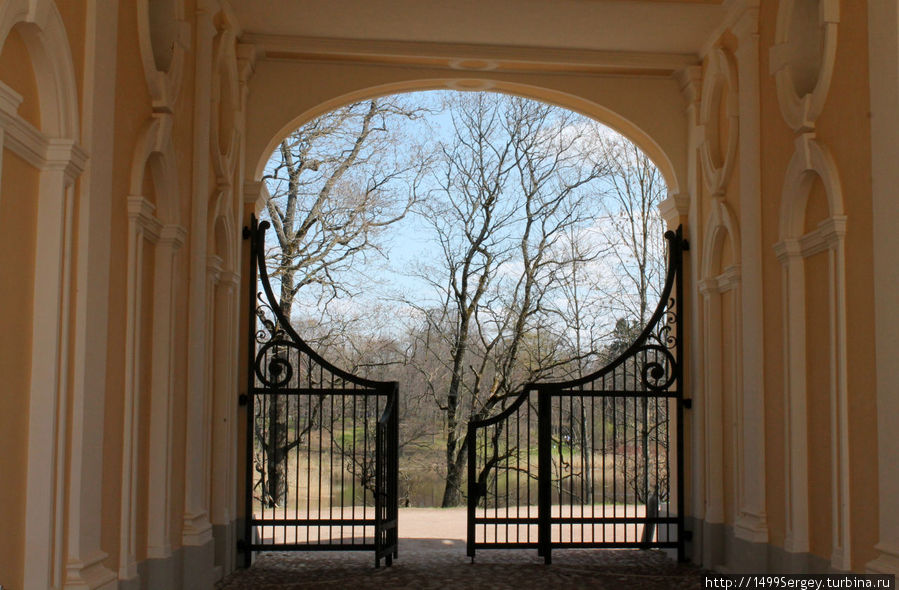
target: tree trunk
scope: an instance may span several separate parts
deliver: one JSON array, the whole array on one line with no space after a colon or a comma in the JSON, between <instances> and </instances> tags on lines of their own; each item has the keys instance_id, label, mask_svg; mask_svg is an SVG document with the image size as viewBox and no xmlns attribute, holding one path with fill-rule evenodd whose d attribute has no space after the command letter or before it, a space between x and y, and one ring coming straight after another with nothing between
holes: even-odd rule
<instances>
[{"instance_id":1,"label":"tree trunk","mask_svg":"<svg viewBox=\"0 0 899 590\"><path fill-rule=\"evenodd\" d=\"M454 461L450 461L447 466L447 472L444 492L441 507L446 508L459 506L461 503L462 465Z\"/></svg>"}]
</instances>

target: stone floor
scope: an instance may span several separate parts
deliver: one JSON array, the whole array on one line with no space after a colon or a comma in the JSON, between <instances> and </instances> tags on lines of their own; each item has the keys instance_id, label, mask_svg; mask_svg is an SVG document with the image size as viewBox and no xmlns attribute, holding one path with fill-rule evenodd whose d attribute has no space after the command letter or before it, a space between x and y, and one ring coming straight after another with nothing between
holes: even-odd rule
<instances>
[{"instance_id":1,"label":"stone floor","mask_svg":"<svg viewBox=\"0 0 899 590\"><path fill-rule=\"evenodd\" d=\"M464 554L464 545L459 542L448 543L444 540L402 539L399 556L392 567L373 568L373 556L369 552L269 553L261 555L250 569L235 572L217 585L217 590L280 590L314 588L357 589L392 588L437 589L485 589L568 588L615 589L624 588L647 589L700 589L702 570L694 566L676 563L657 551L597 550L554 550L552 565L545 566L534 550L500 550L479 552L474 564Z\"/></svg>"},{"instance_id":2,"label":"stone floor","mask_svg":"<svg viewBox=\"0 0 899 590\"><path fill-rule=\"evenodd\" d=\"M216 586L217 590L280 590L314 588L334 588L338 590L361 590L378 588L523 590L528 588L653 589L700 589L704 570L688 564L678 564L659 551L617 550L553 550L553 565L546 566L533 550L480 550L473 564L465 554L465 513L457 510L405 509L400 511L400 538L399 556L390 567L375 568L372 552L308 552L298 553L276 552L260 554L251 568L233 573Z\"/></svg>"}]
</instances>

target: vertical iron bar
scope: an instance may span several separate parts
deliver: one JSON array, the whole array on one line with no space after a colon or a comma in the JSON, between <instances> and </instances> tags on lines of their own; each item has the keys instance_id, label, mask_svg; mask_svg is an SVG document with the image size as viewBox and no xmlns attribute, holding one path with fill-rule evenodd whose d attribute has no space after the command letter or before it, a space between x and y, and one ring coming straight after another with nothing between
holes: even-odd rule
<instances>
[{"instance_id":1,"label":"vertical iron bar","mask_svg":"<svg viewBox=\"0 0 899 590\"><path fill-rule=\"evenodd\" d=\"M249 261L248 297L247 370L246 438L245 445L246 452L245 463L244 546L243 564L245 568L250 568L252 559L252 554L250 547L252 543L253 493L253 452L254 446L255 396L254 392L255 378L254 370L255 362L256 308L256 244L257 222L254 214L250 219L249 238L250 242Z\"/></svg>"},{"instance_id":2,"label":"vertical iron bar","mask_svg":"<svg viewBox=\"0 0 899 590\"><path fill-rule=\"evenodd\" d=\"M301 467L300 466L300 449L302 429L301 426L301 400L299 396L295 396L294 408L296 439L295 452L296 460L294 496L294 517L298 519L299 513L300 491L299 487ZM298 543L299 533L299 527L294 525L294 543ZM300 377L297 375L297 384L300 385ZM299 368L299 354L297 360L297 365Z\"/></svg>"},{"instance_id":3,"label":"vertical iron bar","mask_svg":"<svg viewBox=\"0 0 899 590\"><path fill-rule=\"evenodd\" d=\"M678 561L682 562L686 561L685 544L685 514L683 449L684 439L683 416L684 397L683 384L683 334L680 328L684 325L682 315L686 307L682 304L683 298L682 263L683 239L683 226L678 226L673 246L674 255L675 288L676 292L675 301L676 308L675 323L675 334L677 339L676 356L676 380L677 458L677 497Z\"/></svg>"},{"instance_id":4,"label":"vertical iron bar","mask_svg":"<svg viewBox=\"0 0 899 590\"><path fill-rule=\"evenodd\" d=\"M538 393L538 505L538 543L546 564L551 564L551 517L550 513L551 505L551 398L549 392L546 388L539 388Z\"/></svg>"},{"instance_id":5,"label":"vertical iron bar","mask_svg":"<svg viewBox=\"0 0 899 590\"><path fill-rule=\"evenodd\" d=\"M381 533L383 525L382 504L383 480L381 468L381 454L384 444L382 427L380 420L376 423L375 442L375 491L374 495L375 505L375 527L374 531L375 559L375 567L379 568L382 548L382 542ZM376 412L377 410L377 401L376 403ZM380 396L375 398L378 400Z\"/></svg>"},{"instance_id":6,"label":"vertical iron bar","mask_svg":"<svg viewBox=\"0 0 899 590\"><path fill-rule=\"evenodd\" d=\"M352 456L351 460L352 470L351 476L352 486L352 494L351 517L355 522L356 508L356 498L355 494L356 488L356 442L357 420L357 395L355 395L356 387L354 383L354 390L352 407L353 415L352 444ZM352 544L355 544L356 540L355 531L356 527L354 523L352 527ZM364 537L364 528L363 535Z\"/></svg>"}]
</instances>

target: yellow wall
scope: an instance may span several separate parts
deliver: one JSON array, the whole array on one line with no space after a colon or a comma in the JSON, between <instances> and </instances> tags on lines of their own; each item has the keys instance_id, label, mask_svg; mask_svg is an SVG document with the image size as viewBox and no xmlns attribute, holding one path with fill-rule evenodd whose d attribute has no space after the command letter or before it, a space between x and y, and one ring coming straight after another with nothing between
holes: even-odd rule
<instances>
[{"instance_id":1,"label":"yellow wall","mask_svg":"<svg viewBox=\"0 0 899 590\"><path fill-rule=\"evenodd\" d=\"M38 170L4 148L0 184L0 283L3 287L0 302L0 323L3 327L3 336L0 340L0 375L4 375L0 398L0 416L4 417L4 427L0 429L0 472L3 482L0 486L0 522L4 531L0 538L0 584L13 588L22 587L24 552L25 515L28 431L33 305L34 263L37 217Z\"/></svg>"},{"instance_id":2,"label":"yellow wall","mask_svg":"<svg viewBox=\"0 0 899 590\"><path fill-rule=\"evenodd\" d=\"M136 8L134 3L126 2L119 5L116 108L112 118L114 126L115 158L113 165L112 204L110 231L109 335L107 358L107 386L103 460L103 500L104 512L102 546L109 556L104 563L113 571L118 571L122 452L125 379L125 322L126 314L128 231L127 198L130 188L131 163L136 139L152 111L139 53Z\"/></svg>"},{"instance_id":3,"label":"yellow wall","mask_svg":"<svg viewBox=\"0 0 899 590\"><path fill-rule=\"evenodd\" d=\"M848 225L846 240L846 266L850 426L850 441L853 565L859 569L874 556L873 546L877 537L877 465L874 373L870 162L870 129L868 121L867 68L866 2L843 0L840 7L839 40L831 90L817 124L817 139L832 152L841 176ZM774 77L769 75L768 48L774 44L777 3L762 3L761 7L760 34L762 181L764 306L765 310L765 397L768 446L766 450L768 511L771 542L782 547L784 538L783 345L782 268L771 247L779 240L780 199L786 168L793 151L793 133L784 122L778 105ZM830 557L830 489L819 480L821 473L815 473L823 441L814 438L820 417L814 409L810 435L810 496L813 554L826 558ZM827 281L816 260L810 260L807 289L814 306L807 309L809 368L826 352L826 324L819 315L818 297L826 297ZM824 215L820 199L812 198L806 227L811 230ZM819 371L809 370L809 392L822 385Z\"/></svg>"},{"instance_id":4,"label":"yellow wall","mask_svg":"<svg viewBox=\"0 0 899 590\"><path fill-rule=\"evenodd\" d=\"M288 124L384 86L396 91L441 86L451 77L491 79L500 89L516 89L599 117L602 104L635 116L631 123L656 139L655 156L666 154L679 191L686 191L686 125L676 81L664 77L586 76L556 73L454 72L438 67L336 63L293 63L271 60L257 65L246 160L237 164L252 176L267 145ZM846 244L847 330L853 561L857 569L873 557L877 537L877 444L875 396L871 194L867 81L867 3L861 0L842 0L836 65L830 94L817 125L818 140L832 152L841 175L848 229ZM19 416L0 431L0 470L5 484L0 487L0 573L0 584L22 586L27 423L38 180L37 170L4 149L0 187L0 284L17 286L0 292L0 325L15 338L0 339L0 372L4 379L0 416ZM135 141L153 114L140 53L136 2L119 2L115 109L101 125L113 125L114 149L110 235L109 317L104 428L102 545L109 570L118 571L125 369L128 226L127 206ZM771 544L784 545L784 329L782 268L772 248L780 239L781 193L787 166L793 153L794 134L781 117L773 75L769 75L768 50L774 43L777 1L760 5L760 59L762 251L762 259L764 307L765 441L767 512ZM830 363L829 272L826 252L807 260L807 346L811 551L827 559L831 550L830 373L820 369ZM189 325L188 306L190 239L179 252L175 278L173 439L171 544L180 548L184 507ZM172 130L178 191L175 219L163 219L192 231L194 178L194 52L189 50ZM23 118L39 128L41 123L38 90L22 34L14 28L0 52L0 79L25 97L19 111ZM722 294L723 407L720 422L729 426L734 415L733 385L738 369L731 353L740 350L733 293ZM141 370L143 385L137 538L144 539L147 522L148 456L149 377L152 365L145 361ZM84 3L57 1L71 48L78 89L82 92L86 31ZM733 451L735 443L729 427L723 429L725 520L732 525L735 502ZM143 314L144 357L150 359L152 325L153 247L146 243ZM699 245L713 196L701 187L690 230L693 243ZM807 232L829 214L821 185L814 187L805 215ZM739 220L744 198L738 189L743 172L737 164L722 199ZM728 240L717 272L741 261ZM144 194L159 204L163 196L147 175ZM717 112L721 147L727 144L726 112ZM735 51L736 36L726 31L718 42ZM690 266L698 273L701 248L692 248ZM193 25L195 2L186 2L185 12ZM232 189L240 196L242 173L236 173ZM657 118L636 119L636 113L653 111ZM213 190L218 180L211 169L206 179ZM205 210L212 195L204 194L198 210ZM238 383L245 383L242 351ZM138 558L147 556L142 539Z\"/></svg>"},{"instance_id":5,"label":"yellow wall","mask_svg":"<svg viewBox=\"0 0 899 590\"><path fill-rule=\"evenodd\" d=\"M0 53L0 80L21 95L23 99L18 111L21 117L36 127L40 129L40 101L33 68L27 48L16 26L9 34Z\"/></svg>"}]
</instances>

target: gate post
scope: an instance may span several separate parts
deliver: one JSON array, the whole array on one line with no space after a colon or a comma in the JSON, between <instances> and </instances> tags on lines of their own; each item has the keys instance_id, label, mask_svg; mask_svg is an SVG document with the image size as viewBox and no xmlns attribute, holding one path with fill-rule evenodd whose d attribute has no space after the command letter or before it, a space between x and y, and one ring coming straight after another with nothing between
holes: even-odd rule
<instances>
[{"instance_id":1,"label":"gate post","mask_svg":"<svg viewBox=\"0 0 899 590\"><path fill-rule=\"evenodd\" d=\"M467 481L467 556L471 558L473 563L475 556L475 542L476 528L475 523L476 509L479 498L478 491L476 461L476 428L473 424L473 421L469 421L467 433L468 474Z\"/></svg>"},{"instance_id":2,"label":"gate post","mask_svg":"<svg viewBox=\"0 0 899 590\"><path fill-rule=\"evenodd\" d=\"M551 397L549 391L545 388L539 388L538 393L538 546L538 554L544 558L546 564L551 564L551 497L552 493L551 482L552 469L551 448L552 439L551 434Z\"/></svg>"}]
</instances>

